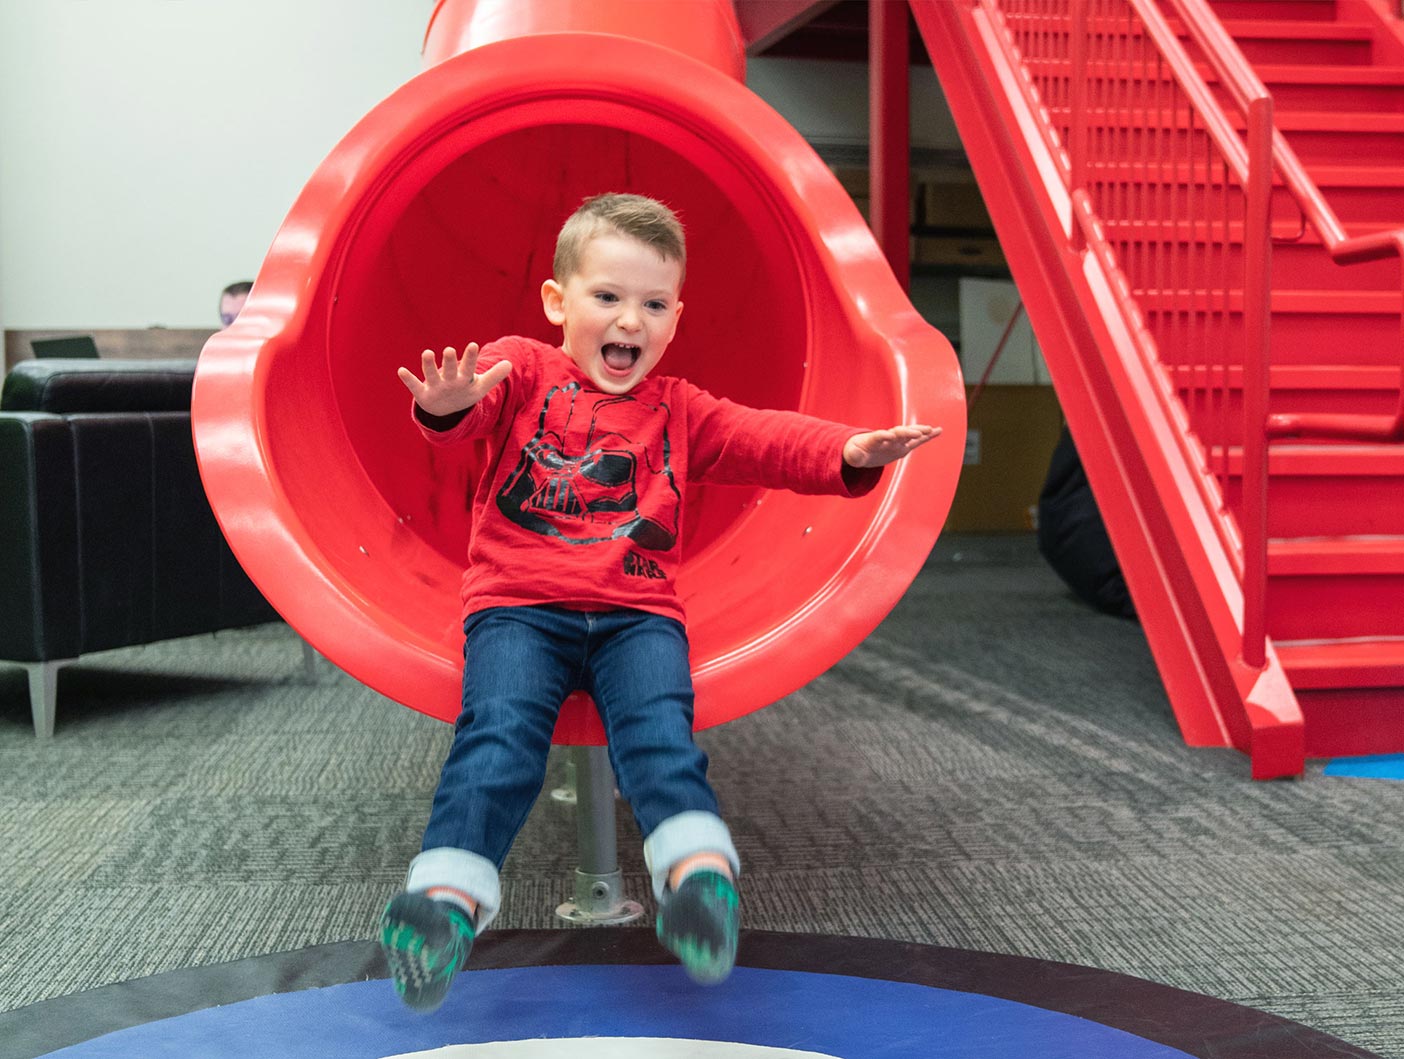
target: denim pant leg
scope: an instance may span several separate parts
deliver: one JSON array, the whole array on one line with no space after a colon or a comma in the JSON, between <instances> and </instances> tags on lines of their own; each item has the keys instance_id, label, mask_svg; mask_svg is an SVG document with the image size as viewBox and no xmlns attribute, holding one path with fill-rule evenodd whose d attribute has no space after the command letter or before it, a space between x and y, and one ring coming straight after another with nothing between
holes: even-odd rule
<instances>
[{"instance_id":1,"label":"denim pant leg","mask_svg":"<svg viewBox=\"0 0 1404 1059\"><path fill-rule=\"evenodd\" d=\"M545 608L504 606L473 614L465 624L463 706L435 795L420 854L411 865L407 889L420 890L448 885L465 891L479 903L478 927L483 930L501 905L498 872L544 784L547 757L560 706L578 682L584 654L584 624L577 615Z\"/></svg>"},{"instance_id":2,"label":"denim pant leg","mask_svg":"<svg viewBox=\"0 0 1404 1059\"><path fill-rule=\"evenodd\" d=\"M645 859L651 873L655 897L661 898L670 868L681 859L700 852L721 852L739 874L739 859L727 827L720 818L717 799L706 777L708 759L693 739L693 693L686 633L680 621L643 612L623 610L587 616L591 631L586 687L594 699L607 732L610 759L622 795L630 804L644 840Z\"/></svg>"}]
</instances>

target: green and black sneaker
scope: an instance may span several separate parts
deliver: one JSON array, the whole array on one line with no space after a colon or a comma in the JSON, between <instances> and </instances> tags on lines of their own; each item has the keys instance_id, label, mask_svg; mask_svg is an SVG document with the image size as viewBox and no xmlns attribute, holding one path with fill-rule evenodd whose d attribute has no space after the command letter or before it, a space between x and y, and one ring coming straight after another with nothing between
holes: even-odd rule
<instances>
[{"instance_id":1,"label":"green and black sneaker","mask_svg":"<svg viewBox=\"0 0 1404 1059\"><path fill-rule=\"evenodd\" d=\"M455 904L430 898L421 893L402 892L388 902L380 921L380 939L397 993L410 1008L429 1013L441 1006L455 974L465 966L475 937L474 925L467 911Z\"/></svg>"},{"instance_id":2,"label":"green and black sneaker","mask_svg":"<svg viewBox=\"0 0 1404 1059\"><path fill-rule=\"evenodd\" d=\"M734 883L724 875L711 871L697 871L687 876L676 890L665 893L657 919L657 934L663 946L677 956L692 979L701 984L718 984L726 979L734 968L739 936L739 899Z\"/></svg>"}]
</instances>

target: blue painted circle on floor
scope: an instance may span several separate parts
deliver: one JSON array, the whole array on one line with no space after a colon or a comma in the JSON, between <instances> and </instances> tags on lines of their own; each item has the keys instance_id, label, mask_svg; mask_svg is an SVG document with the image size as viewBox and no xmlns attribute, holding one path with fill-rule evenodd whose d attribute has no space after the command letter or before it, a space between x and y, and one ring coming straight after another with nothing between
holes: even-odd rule
<instances>
[{"instance_id":1,"label":"blue painted circle on floor","mask_svg":"<svg viewBox=\"0 0 1404 1059\"><path fill-rule=\"evenodd\" d=\"M205 1059L373 1059L453 1045L542 1038L637 1037L700 1039L808 1051L849 1059L1029 1059L1186 1059L1187 1053L1078 1017L997 998L907 983L836 975L739 967L723 986L697 987L676 966L572 965L469 971L459 975L444 1006L428 1017L404 1008L385 979L266 996L132 1027L48 1054L66 1059L117 1059L201 1056Z\"/></svg>"},{"instance_id":2,"label":"blue painted circle on floor","mask_svg":"<svg viewBox=\"0 0 1404 1059\"><path fill-rule=\"evenodd\" d=\"M1332 776L1394 780L1404 780L1404 754L1388 754L1337 758L1332 760L1323 770L1325 775Z\"/></svg>"}]
</instances>

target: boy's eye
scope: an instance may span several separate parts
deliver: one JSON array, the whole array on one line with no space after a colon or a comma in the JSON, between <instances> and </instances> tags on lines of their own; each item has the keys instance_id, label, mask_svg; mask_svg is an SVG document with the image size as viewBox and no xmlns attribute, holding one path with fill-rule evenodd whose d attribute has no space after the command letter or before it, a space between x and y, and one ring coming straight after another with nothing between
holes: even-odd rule
<instances>
[{"instance_id":1,"label":"boy's eye","mask_svg":"<svg viewBox=\"0 0 1404 1059\"><path fill-rule=\"evenodd\" d=\"M602 303L612 303L617 301L617 296L610 292L602 291L595 294L596 300Z\"/></svg>"},{"instance_id":2,"label":"boy's eye","mask_svg":"<svg viewBox=\"0 0 1404 1059\"><path fill-rule=\"evenodd\" d=\"M665 311L667 307L666 303L660 300L651 300L645 303L646 308L653 312L661 312Z\"/></svg>"}]
</instances>

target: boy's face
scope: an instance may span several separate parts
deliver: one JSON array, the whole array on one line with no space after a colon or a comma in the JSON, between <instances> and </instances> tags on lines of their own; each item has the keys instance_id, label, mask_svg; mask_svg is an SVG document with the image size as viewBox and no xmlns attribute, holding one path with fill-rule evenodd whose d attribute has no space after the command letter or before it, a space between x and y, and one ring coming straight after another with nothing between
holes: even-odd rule
<instances>
[{"instance_id":1,"label":"boy's face","mask_svg":"<svg viewBox=\"0 0 1404 1059\"><path fill-rule=\"evenodd\" d=\"M550 323L563 328L563 349L601 392L624 395L644 379L661 358L674 335L683 305L679 299L682 267L639 240L608 231L588 241L578 269L561 283L551 278L542 285L543 308Z\"/></svg>"}]
</instances>

